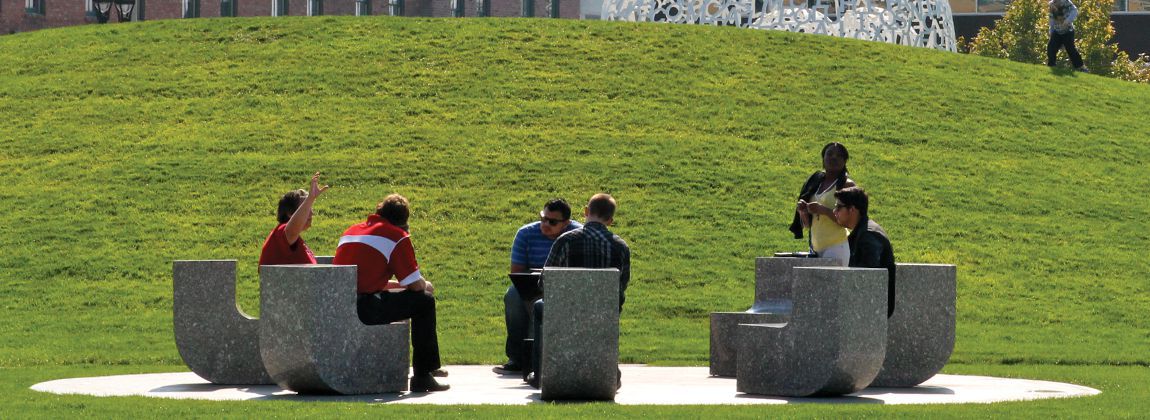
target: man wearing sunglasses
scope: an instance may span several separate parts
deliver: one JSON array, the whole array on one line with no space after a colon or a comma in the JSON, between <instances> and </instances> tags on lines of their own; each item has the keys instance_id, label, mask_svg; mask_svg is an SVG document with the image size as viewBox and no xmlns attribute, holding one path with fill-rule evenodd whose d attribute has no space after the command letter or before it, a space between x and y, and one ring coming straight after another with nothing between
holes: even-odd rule
<instances>
[{"instance_id":1,"label":"man wearing sunglasses","mask_svg":"<svg viewBox=\"0 0 1150 420\"><path fill-rule=\"evenodd\" d=\"M571 220L571 209L568 203L559 197L547 202L539 214L539 220L522 226L517 232L512 247L510 273L525 273L535 269L542 269L553 244L558 237L565 232L582 227L579 222ZM524 339L529 337L529 316L523 300L515 287L511 285L505 294L504 299L507 336L505 347L508 363L494 367L493 371L500 374L519 374L523 367L520 358Z\"/></svg>"},{"instance_id":2,"label":"man wearing sunglasses","mask_svg":"<svg viewBox=\"0 0 1150 420\"><path fill-rule=\"evenodd\" d=\"M584 209L585 226L560 236L553 246L545 263L546 267L615 268L619 270L619 307L620 313L625 302L625 295L630 279L630 249L626 242L607 228L613 224L617 205L616 200L606 192L593 195ZM540 370L542 357L542 330L544 307L543 298L533 302L534 329L536 338L533 344L533 355L531 371L526 381L533 387L540 388ZM622 384L617 375L617 387Z\"/></svg>"}]
</instances>

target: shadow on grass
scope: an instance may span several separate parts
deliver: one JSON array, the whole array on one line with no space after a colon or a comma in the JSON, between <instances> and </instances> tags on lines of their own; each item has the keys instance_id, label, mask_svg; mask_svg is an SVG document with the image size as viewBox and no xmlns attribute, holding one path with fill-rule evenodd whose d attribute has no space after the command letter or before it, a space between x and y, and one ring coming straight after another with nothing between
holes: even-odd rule
<instances>
[{"instance_id":1,"label":"shadow on grass","mask_svg":"<svg viewBox=\"0 0 1150 420\"><path fill-rule=\"evenodd\" d=\"M1056 76L1065 77L1067 76L1076 77L1080 75L1090 74L1092 73L1077 70L1073 68L1065 66L1054 66L1049 68L1052 74Z\"/></svg>"}]
</instances>

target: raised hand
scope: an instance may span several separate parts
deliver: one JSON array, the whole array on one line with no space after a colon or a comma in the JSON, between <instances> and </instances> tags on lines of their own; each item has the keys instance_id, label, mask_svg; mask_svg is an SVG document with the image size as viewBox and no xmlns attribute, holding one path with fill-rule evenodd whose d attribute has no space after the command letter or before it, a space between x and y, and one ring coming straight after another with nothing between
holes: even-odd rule
<instances>
[{"instance_id":1,"label":"raised hand","mask_svg":"<svg viewBox=\"0 0 1150 420\"><path fill-rule=\"evenodd\" d=\"M309 193L309 197L316 197L326 190L331 187L329 185L319 186L319 178L322 174L320 172L316 172L311 179L310 184Z\"/></svg>"}]
</instances>

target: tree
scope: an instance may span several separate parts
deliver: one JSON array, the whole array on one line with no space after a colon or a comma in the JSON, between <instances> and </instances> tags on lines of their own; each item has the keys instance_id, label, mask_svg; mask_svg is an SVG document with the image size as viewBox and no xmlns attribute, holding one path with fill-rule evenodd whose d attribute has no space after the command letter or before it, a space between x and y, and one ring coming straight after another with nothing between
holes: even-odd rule
<instances>
[{"instance_id":1,"label":"tree","mask_svg":"<svg viewBox=\"0 0 1150 420\"><path fill-rule=\"evenodd\" d=\"M1048 0L1013 0L1007 7L1004 16L996 22L994 26L981 28L978 34L969 44L969 53L982 56L1004 58L1025 63L1046 64L1046 46L1049 39L1048 12ZM1075 25L1076 45L1091 73L1128 80L1150 82L1150 70L1147 66L1148 58L1142 55L1136 60L1132 60L1111 41L1114 35L1110 15L1113 5L1112 0L1074 0L1079 12ZM1067 58L1065 51L1059 51L1059 63L1067 63Z\"/></svg>"}]
</instances>

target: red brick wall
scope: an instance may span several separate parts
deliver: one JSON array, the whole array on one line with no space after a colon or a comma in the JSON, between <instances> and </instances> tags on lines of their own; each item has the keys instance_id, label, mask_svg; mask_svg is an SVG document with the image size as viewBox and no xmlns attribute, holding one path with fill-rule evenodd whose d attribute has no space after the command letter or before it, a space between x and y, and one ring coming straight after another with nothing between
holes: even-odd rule
<instances>
[{"instance_id":1,"label":"red brick wall","mask_svg":"<svg viewBox=\"0 0 1150 420\"><path fill-rule=\"evenodd\" d=\"M355 0L324 0L323 11L325 15L354 15L356 2Z\"/></svg>"},{"instance_id":2,"label":"red brick wall","mask_svg":"<svg viewBox=\"0 0 1150 420\"><path fill-rule=\"evenodd\" d=\"M175 19L183 17L183 4L182 0L145 0L144 16L144 20ZM219 4L218 0L201 0L201 17L206 7L214 4L216 9L215 13L218 15Z\"/></svg>"},{"instance_id":3,"label":"red brick wall","mask_svg":"<svg viewBox=\"0 0 1150 420\"><path fill-rule=\"evenodd\" d=\"M271 16L271 10L272 0L232 0L237 2L237 12L238 16Z\"/></svg>"},{"instance_id":4,"label":"red brick wall","mask_svg":"<svg viewBox=\"0 0 1150 420\"><path fill-rule=\"evenodd\" d=\"M219 17L221 16L221 8L219 0L201 0L200 5L200 17L204 18Z\"/></svg>"},{"instance_id":5,"label":"red brick wall","mask_svg":"<svg viewBox=\"0 0 1150 420\"><path fill-rule=\"evenodd\" d=\"M451 0L407 0L406 7L406 16L423 16L448 17L452 15ZM497 17L516 17L521 16L522 12L521 0L490 0L490 16ZM560 17L576 19L579 17L579 0L560 0ZM550 17L547 10L550 0L535 0L534 17ZM476 0L465 0L464 16L471 17L477 16ZM386 14L386 0L376 0L381 7L375 10L382 10L379 14Z\"/></svg>"},{"instance_id":6,"label":"red brick wall","mask_svg":"<svg viewBox=\"0 0 1150 420\"><path fill-rule=\"evenodd\" d=\"M87 16L83 0L45 0L45 16L38 16L25 14L25 0L0 0L0 35L46 28L94 23L96 18ZM423 16L446 17L451 16L451 0L406 0L405 16ZM175 19L182 18L182 0L146 0L144 20ZM232 0L237 3L238 16L270 16L272 0ZM491 16L502 17L520 16L521 5L520 0L491 0ZM356 0L324 0L324 15L354 15ZM220 0L200 0L200 17L220 17ZM579 0L561 0L561 18L579 18ZM289 0L288 13L293 16L307 15L307 0ZM376 15L388 15L387 0L372 0L372 12ZM548 0L535 0L535 17L546 17ZM465 0L464 16L476 17L476 0ZM114 10L111 22L117 22Z\"/></svg>"},{"instance_id":7,"label":"red brick wall","mask_svg":"<svg viewBox=\"0 0 1150 420\"><path fill-rule=\"evenodd\" d=\"M68 26L89 23L83 0L45 0L45 12L43 16L27 14L25 8L25 0L0 0L0 34L5 34L28 31L46 28Z\"/></svg>"}]
</instances>

